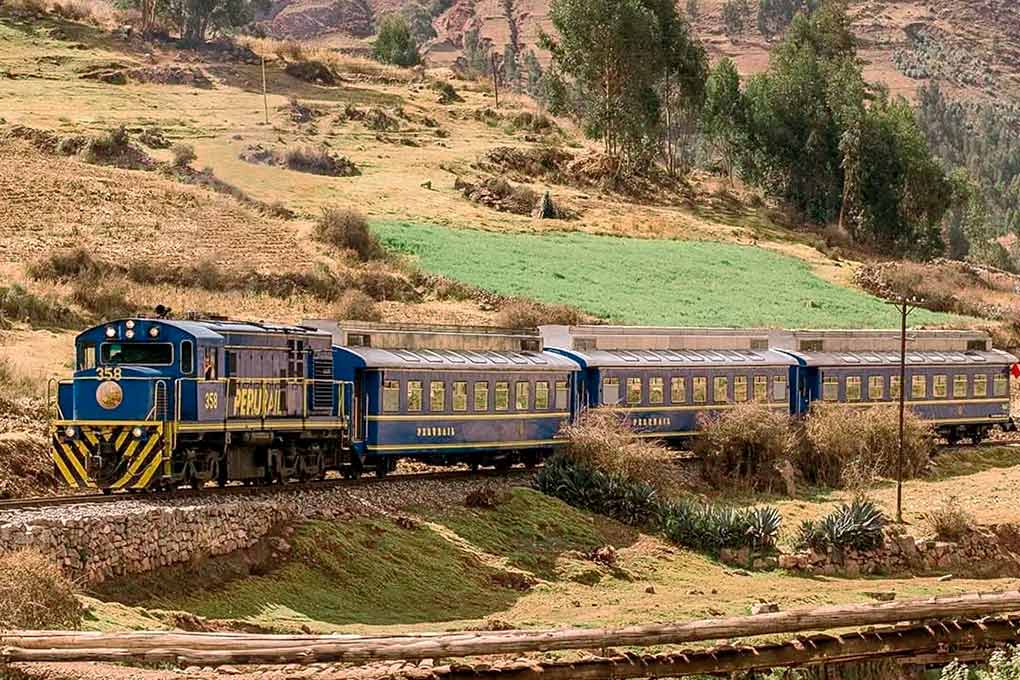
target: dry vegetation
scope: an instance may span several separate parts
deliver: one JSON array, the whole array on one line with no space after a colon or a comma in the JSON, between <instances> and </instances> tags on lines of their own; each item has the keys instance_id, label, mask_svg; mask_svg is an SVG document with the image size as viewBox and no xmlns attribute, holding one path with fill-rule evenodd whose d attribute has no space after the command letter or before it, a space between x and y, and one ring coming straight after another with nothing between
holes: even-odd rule
<instances>
[{"instance_id":1,"label":"dry vegetation","mask_svg":"<svg viewBox=\"0 0 1020 680\"><path fill-rule=\"evenodd\" d=\"M62 573L54 563L37 551L24 549L0 556L0 630L9 629L62 630L77 629L82 625L83 608L76 596L76 588Z\"/></svg>"},{"instance_id":2,"label":"dry vegetation","mask_svg":"<svg viewBox=\"0 0 1020 680\"><path fill-rule=\"evenodd\" d=\"M930 535L941 541L957 542L971 532L976 524L976 521L972 514L962 507L957 496L951 494L938 507L922 515L923 524Z\"/></svg>"},{"instance_id":3,"label":"dry vegetation","mask_svg":"<svg viewBox=\"0 0 1020 680\"><path fill-rule=\"evenodd\" d=\"M732 409L713 416L699 415L703 435L696 440L695 449L701 456L706 479L717 488L738 487L754 490L772 490L781 484L782 464L787 461L796 443L791 416L785 411L779 411L757 401L736 404Z\"/></svg>"},{"instance_id":4,"label":"dry vegetation","mask_svg":"<svg viewBox=\"0 0 1020 680\"><path fill-rule=\"evenodd\" d=\"M507 302L500 307L496 317L496 325L504 328L523 329L535 328L544 325L580 325L592 323L594 319L575 307L568 305L559 305L547 304L531 300L515 299Z\"/></svg>"},{"instance_id":5,"label":"dry vegetation","mask_svg":"<svg viewBox=\"0 0 1020 680\"><path fill-rule=\"evenodd\" d=\"M366 218L354 209L325 208L315 226L314 235L320 241L336 249L351 251L359 258L366 261L385 257L385 251L369 227Z\"/></svg>"},{"instance_id":6,"label":"dry vegetation","mask_svg":"<svg viewBox=\"0 0 1020 680\"><path fill-rule=\"evenodd\" d=\"M291 72L303 72L311 75L310 80L325 80L321 69L325 68L330 75L337 78L343 77L362 78L385 82L402 83L410 82L420 77L415 70L381 63L371 59L328 49L312 47L295 40L280 40L265 38L244 37L239 41L258 55L277 60L287 66L291 66Z\"/></svg>"}]
</instances>

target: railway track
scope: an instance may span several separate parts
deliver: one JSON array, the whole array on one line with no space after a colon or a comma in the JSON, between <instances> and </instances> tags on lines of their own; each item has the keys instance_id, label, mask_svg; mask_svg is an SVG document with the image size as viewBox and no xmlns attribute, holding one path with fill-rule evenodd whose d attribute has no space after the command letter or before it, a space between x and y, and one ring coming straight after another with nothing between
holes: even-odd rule
<instances>
[{"instance_id":1,"label":"railway track","mask_svg":"<svg viewBox=\"0 0 1020 680\"><path fill-rule=\"evenodd\" d=\"M474 471L466 470L414 473L395 473L383 478L369 477L354 480L338 478L284 484L251 486L238 484L221 487L207 487L199 489L181 489L173 491L140 492L88 493L55 496L0 500L0 513L66 506L114 503L128 501L157 501L220 496L249 496L270 495L298 491L319 490L335 488L359 488L380 485L397 481L451 481L464 479L495 478L514 475L523 476L533 472L524 468L515 468L508 472L499 472L494 470Z\"/></svg>"}]
</instances>

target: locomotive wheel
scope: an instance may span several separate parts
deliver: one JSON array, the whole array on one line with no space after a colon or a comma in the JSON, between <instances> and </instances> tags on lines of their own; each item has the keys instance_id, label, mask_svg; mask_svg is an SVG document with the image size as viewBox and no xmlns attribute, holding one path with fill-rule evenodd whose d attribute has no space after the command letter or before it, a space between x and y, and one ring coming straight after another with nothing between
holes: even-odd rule
<instances>
[{"instance_id":1,"label":"locomotive wheel","mask_svg":"<svg viewBox=\"0 0 1020 680\"><path fill-rule=\"evenodd\" d=\"M389 462L384 459L375 466L375 476L380 479L386 477L390 470Z\"/></svg>"}]
</instances>

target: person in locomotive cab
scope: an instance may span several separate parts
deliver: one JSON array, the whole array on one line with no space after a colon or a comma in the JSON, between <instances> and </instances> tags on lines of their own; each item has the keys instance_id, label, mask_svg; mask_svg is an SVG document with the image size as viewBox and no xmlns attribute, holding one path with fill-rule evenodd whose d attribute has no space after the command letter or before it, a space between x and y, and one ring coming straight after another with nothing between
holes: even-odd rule
<instances>
[{"instance_id":1,"label":"person in locomotive cab","mask_svg":"<svg viewBox=\"0 0 1020 680\"><path fill-rule=\"evenodd\" d=\"M216 372L213 360L209 353L206 353L204 357L203 368L203 376L205 380L216 380Z\"/></svg>"}]
</instances>

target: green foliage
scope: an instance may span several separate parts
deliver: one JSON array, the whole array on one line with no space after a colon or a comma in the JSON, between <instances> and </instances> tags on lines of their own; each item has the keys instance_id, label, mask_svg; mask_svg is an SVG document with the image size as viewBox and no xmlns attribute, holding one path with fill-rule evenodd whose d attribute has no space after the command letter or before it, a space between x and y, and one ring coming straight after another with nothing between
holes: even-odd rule
<instances>
[{"instance_id":1,"label":"green foliage","mask_svg":"<svg viewBox=\"0 0 1020 680\"><path fill-rule=\"evenodd\" d=\"M800 550L810 548L818 552L832 550L854 549L861 551L873 550L881 546L883 541L883 530L888 520L872 501L862 498L855 498L852 503L843 505L816 522L804 520L799 528L795 543Z\"/></svg>"},{"instance_id":2,"label":"green foliage","mask_svg":"<svg viewBox=\"0 0 1020 680\"><path fill-rule=\"evenodd\" d=\"M760 551L774 550L781 520L778 510L770 507L745 510L709 505L685 499L670 501L660 499L651 485L630 480L620 473L606 472L574 462L561 453L549 459L536 477L536 487L545 494L559 498L571 505L613 518L636 527L657 530L678 545L711 553L728 548L749 548Z\"/></svg>"},{"instance_id":3,"label":"green foliage","mask_svg":"<svg viewBox=\"0 0 1020 680\"><path fill-rule=\"evenodd\" d=\"M686 0L685 8L687 16L689 17L691 21L695 21L701 16L701 4L700 0Z\"/></svg>"},{"instance_id":4,"label":"green foliage","mask_svg":"<svg viewBox=\"0 0 1020 680\"><path fill-rule=\"evenodd\" d=\"M463 60L463 68L469 76L477 78L485 76L491 70L491 46L489 42L482 40L477 28L471 28L464 33L462 54Z\"/></svg>"},{"instance_id":5,"label":"green foliage","mask_svg":"<svg viewBox=\"0 0 1020 680\"><path fill-rule=\"evenodd\" d=\"M747 22L750 15L750 9L746 0L726 0L723 4L721 13L724 30L727 35L732 37L743 33L746 28Z\"/></svg>"},{"instance_id":6,"label":"green foliage","mask_svg":"<svg viewBox=\"0 0 1020 680\"><path fill-rule=\"evenodd\" d=\"M688 24L670 0L553 0L550 17L559 37L555 40L544 34L543 45L552 52L553 62L549 77L560 81L551 88L570 102L558 101L562 108L577 117L587 136L602 141L605 152L612 156L623 156L634 162L647 162L662 139L661 111L665 102L659 87L664 80L683 94L665 96L667 107L672 96L679 100L693 96L697 98L702 90L707 61L702 45L691 35Z\"/></svg>"},{"instance_id":7,"label":"green foliage","mask_svg":"<svg viewBox=\"0 0 1020 680\"><path fill-rule=\"evenodd\" d=\"M736 160L744 142L744 132L747 115L747 104L740 89L740 79L735 62L727 57L723 57L708 75L703 116L704 127L706 136L724 162L727 174L731 174Z\"/></svg>"},{"instance_id":8,"label":"green foliage","mask_svg":"<svg viewBox=\"0 0 1020 680\"><path fill-rule=\"evenodd\" d=\"M815 10L820 3L820 0L759 0L759 5L757 17L757 26L762 35L770 38L783 32L790 24L798 12L809 14Z\"/></svg>"},{"instance_id":9,"label":"green foliage","mask_svg":"<svg viewBox=\"0 0 1020 680\"><path fill-rule=\"evenodd\" d=\"M383 17L379 24L376 39L373 45L373 55L380 62L406 67L417 65L422 61L418 48L418 44L405 17L397 13L392 13Z\"/></svg>"},{"instance_id":10,"label":"green foliage","mask_svg":"<svg viewBox=\"0 0 1020 680\"><path fill-rule=\"evenodd\" d=\"M415 1L404 6L401 11L415 42L420 45L436 37L437 33L433 25L434 7L428 7Z\"/></svg>"},{"instance_id":11,"label":"green foliage","mask_svg":"<svg viewBox=\"0 0 1020 680\"><path fill-rule=\"evenodd\" d=\"M532 298L555 304L572 304L595 316L636 324L703 326L877 327L898 328L899 317L895 310L872 296L819 279L804 261L760 248L715 242L680 241L600 236L580 233L507 234L407 222L375 222L373 228L388 249L415 256L425 270L505 295ZM910 318L918 324L947 323L952 317L919 309ZM626 286L620 283L619 272L626 272Z\"/></svg>"},{"instance_id":12,"label":"green foliage","mask_svg":"<svg viewBox=\"0 0 1020 680\"><path fill-rule=\"evenodd\" d=\"M979 669L971 670L968 666L958 662L953 662L944 668L940 676L940 680L1020 680L1020 647L1011 647L1007 649L998 649L992 652L987 669Z\"/></svg>"},{"instance_id":13,"label":"green foliage","mask_svg":"<svg viewBox=\"0 0 1020 680\"><path fill-rule=\"evenodd\" d=\"M204 43L209 33L228 33L253 21L257 11L268 8L269 2L265 0L116 0L119 6L139 11L142 17L143 31L155 30L159 23L175 27L184 43L191 45Z\"/></svg>"},{"instance_id":14,"label":"green foliage","mask_svg":"<svg viewBox=\"0 0 1020 680\"><path fill-rule=\"evenodd\" d=\"M524 62L525 78L524 83L525 91L531 96L539 99L543 98L543 79L544 73L541 65L533 50L528 50L524 57Z\"/></svg>"}]
</instances>

